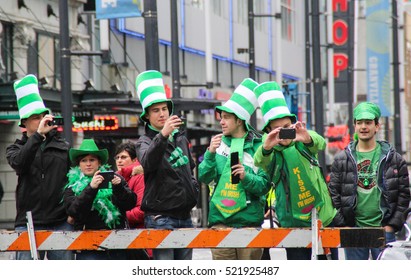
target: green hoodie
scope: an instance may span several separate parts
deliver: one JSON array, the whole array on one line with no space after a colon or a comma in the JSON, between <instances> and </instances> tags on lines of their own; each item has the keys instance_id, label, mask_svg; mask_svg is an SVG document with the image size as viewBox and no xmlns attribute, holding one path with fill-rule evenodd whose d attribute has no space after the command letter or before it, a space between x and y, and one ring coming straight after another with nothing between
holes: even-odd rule
<instances>
[{"instance_id":1,"label":"green hoodie","mask_svg":"<svg viewBox=\"0 0 411 280\"><path fill-rule=\"evenodd\" d=\"M244 151L242 163L245 166L246 174L244 178L241 182L245 190L247 201L247 207L225 219L213 203L209 203L209 209L208 222L209 226L217 224L223 224L228 226L237 228L242 227L259 227L263 223L265 206L266 195L270 188L267 175L262 169L255 167L253 157L255 152L262 144L261 139L252 133L248 133L244 143ZM199 181L211 186L217 185L230 154L231 137L223 137L222 143L215 153L211 153L207 150L204 155L204 159L200 164L198 168L199 176Z\"/></svg>"},{"instance_id":2,"label":"green hoodie","mask_svg":"<svg viewBox=\"0 0 411 280\"><path fill-rule=\"evenodd\" d=\"M285 162L287 158L283 157L283 151L287 149L297 149L301 158L301 163L309 167L312 172L310 175L314 182L319 178L320 185L315 186L321 197L324 203L324 204L319 211L319 218L322 222L324 226L328 226L332 221L336 214L336 210L333 206L328 190L327 185L321 173L321 169L315 166L311 166L308 160L302 160L305 158L301 153L302 150L309 151L310 154L316 157L319 150L325 149L325 139L314 131L308 131L313 141L312 145L305 145L300 142L293 142L287 147L279 145L275 146L273 153L272 153L264 157L262 146L259 147L254 157L255 165L264 169L267 173L274 172L275 169L281 169L275 174L269 174L269 176L276 185L275 192L276 201L275 206L276 214L282 227L304 227L311 226L311 221L304 221L294 218L291 212L290 205L290 199L287 193L284 181L289 182L289 171ZM271 168L271 163L273 163L276 168ZM264 142L267 136L266 133L263 137ZM291 193L293 186L289 186ZM280 175L282 170L282 175Z\"/></svg>"}]
</instances>

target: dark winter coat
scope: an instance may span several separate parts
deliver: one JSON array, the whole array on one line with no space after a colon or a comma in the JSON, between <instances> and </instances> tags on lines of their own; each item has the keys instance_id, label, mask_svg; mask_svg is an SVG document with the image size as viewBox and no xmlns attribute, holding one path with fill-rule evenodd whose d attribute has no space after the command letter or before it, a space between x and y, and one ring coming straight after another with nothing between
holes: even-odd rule
<instances>
[{"instance_id":1,"label":"dark winter coat","mask_svg":"<svg viewBox=\"0 0 411 280\"><path fill-rule=\"evenodd\" d=\"M164 137L158 132L151 129L146 124L146 134L140 137L136 144L137 158L143 167L144 171L145 190L141 208L145 213L145 215L160 215L169 216L178 219L185 219L190 218L190 211L197 203L199 191L199 186L197 181L193 174L193 169L196 168L189 149L189 142L182 132L177 132L174 136L172 141ZM167 160L171 155L171 153L178 147L182 148L183 154L189 158L189 163L174 169L171 163Z\"/></svg>"},{"instance_id":2,"label":"dark winter coat","mask_svg":"<svg viewBox=\"0 0 411 280\"><path fill-rule=\"evenodd\" d=\"M382 141L377 141L381 146L381 154L379 160L377 178L378 176L378 186L381 192L380 208L383 215L381 226L392 226L396 232L402 228L404 222L403 215L404 211L408 208L410 200L410 194L409 177L406 162L400 154L395 151L388 142ZM355 226L355 211L357 203L357 189L358 177L356 159L356 148L357 142L351 142L344 150L337 154L331 167L329 189L334 205L338 211L334 221L334 226Z\"/></svg>"},{"instance_id":3,"label":"dark winter coat","mask_svg":"<svg viewBox=\"0 0 411 280\"><path fill-rule=\"evenodd\" d=\"M29 137L24 132L22 139L15 140L15 143L7 147L6 151L6 155L9 165L15 170L18 177L18 181L16 191L16 207L17 213L15 221L15 226L25 226L27 222L26 215L26 211L31 211L34 225L41 226L47 226L61 223L67 220L67 216L62 202L63 196L63 190L67 179L66 175L70 167L68 153L70 146L54 129L48 133L45 142L41 135L36 133Z\"/></svg>"}]
</instances>

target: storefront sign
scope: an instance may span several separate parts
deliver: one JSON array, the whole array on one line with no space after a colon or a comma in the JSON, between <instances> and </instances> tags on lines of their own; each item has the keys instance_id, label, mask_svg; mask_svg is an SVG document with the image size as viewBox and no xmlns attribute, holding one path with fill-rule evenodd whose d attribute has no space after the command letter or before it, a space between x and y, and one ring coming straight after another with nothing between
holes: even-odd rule
<instances>
[{"instance_id":1,"label":"storefront sign","mask_svg":"<svg viewBox=\"0 0 411 280\"><path fill-rule=\"evenodd\" d=\"M118 118L115 116L96 116L95 115L94 120L88 121L84 121L78 122L76 119L73 123L73 132L84 131L98 131L117 130L119 127Z\"/></svg>"}]
</instances>

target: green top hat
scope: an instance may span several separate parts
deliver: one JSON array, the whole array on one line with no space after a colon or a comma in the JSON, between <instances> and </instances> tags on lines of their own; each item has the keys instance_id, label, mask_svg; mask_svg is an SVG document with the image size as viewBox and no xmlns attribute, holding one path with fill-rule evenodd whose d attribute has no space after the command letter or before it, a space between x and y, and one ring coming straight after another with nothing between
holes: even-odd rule
<instances>
[{"instance_id":1,"label":"green top hat","mask_svg":"<svg viewBox=\"0 0 411 280\"><path fill-rule=\"evenodd\" d=\"M265 124L262 130L266 133L266 129L269 124L271 120L280 119L280 118L289 117L294 124L297 120L297 117L291 113L287 105L285 98L281 89L277 82L265 82L256 87L254 91L257 96L258 100L263 116Z\"/></svg>"},{"instance_id":2,"label":"green top hat","mask_svg":"<svg viewBox=\"0 0 411 280\"><path fill-rule=\"evenodd\" d=\"M148 121L145 116L147 108L154 104L163 102L167 103L169 114L172 115L173 111L173 102L169 99L167 99L165 91L162 77L161 73L155 70L149 70L139 74L136 79L136 88L139 99L143 109L143 112L140 117L146 122Z\"/></svg>"},{"instance_id":3,"label":"green top hat","mask_svg":"<svg viewBox=\"0 0 411 280\"><path fill-rule=\"evenodd\" d=\"M354 120L370 120L379 119L381 115L381 113L380 109L376 104L369 102L362 102L357 105L354 110Z\"/></svg>"},{"instance_id":4,"label":"green top hat","mask_svg":"<svg viewBox=\"0 0 411 280\"><path fill-rule=\"evenodd\" d=\"M220 113L223 111L234 114L240 119L245 121L246 127L250 131L250 124L249 124L251 116L254 112L258 106L257 98L253 90L259 84L253 80L249 78L245 78L242 82L234 91L230 99L223 105L216 107L216 111Z\"/></svg>"},{"instance_id":5,"label":"green top hat","mask_svg":"<svg viewBox=\"0 0 411 280\"><path fill-rule=\"evenodd\" d=\"M101 164L103 164L107 163L108 159L108 150L106 149L102 149L100 150L93 139L84 139L79 148L80 149L76 149L72 148L69 151L69 155L71 162L75 163L77 158L80 156L87 155L91 154L96 156L101 160Z\"/></svg>"},{"instance_id":6,"label":"green top hat","mask_svg":"<svg viewBox=\"0 0 411 280\"><path fill-rule=\"evenodd\" d=\"M19 80L14 83L14 88L16 95L20 118L19 125L21 127L26 127L22 124L21 120L26 119L35 114L49 113L49 109L45 107L44 103L39 93L38 81L35 75L30 74Z\"/></svg>"}]
</instances>

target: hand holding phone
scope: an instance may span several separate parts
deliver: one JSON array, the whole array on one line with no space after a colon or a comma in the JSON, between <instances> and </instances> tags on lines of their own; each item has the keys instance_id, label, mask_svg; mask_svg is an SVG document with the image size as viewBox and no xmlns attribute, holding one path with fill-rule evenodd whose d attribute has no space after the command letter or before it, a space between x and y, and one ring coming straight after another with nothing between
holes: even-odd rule
<instances>
[{"instance_id":1,"label":"hand holding phone","mask_svg":"<svg viewBox=\"0 0 411 280\"><path fill-rule=\"evenodd\" d=\"M55 126L53 125L63 126L64 124L64 119L61 117L53 117L53 120L49 122L48 123L49 126Z\"/></svg>"},{"instance_id":2,"label":"hand holding phone","mask_svg":"<svg viewBox=\"0 0 411 280\"><path fill-rule=\"evenodd\" d=\"M99 189L108 188L109 184L110 181L114 179L114 171L110 170L111 171L101 171L99 174L103 176L104 180L101 184L100 183Z\"/></svg>"},{"instance_id":3,"label":"hand holding phone","mask_svg":"<svg viewBox=\"0 0 411 280\"><path fill-rule=\"evenodd\" d=\"M230 161L231 171L233 170L233 166L238 164L239 162L239 154L238 152L234 152L230 154ZM240 181L240 177L239 175L235 175L231 174L231 183L234 184L238 184Z\"/></svg>"},{"instance_id":4,"label":"hand holding phone","mask_svg":"<svg viewBox=\"0 0 411 280\"><path fill-rule=\"evenodd\" d=\"M296 137L296 129L294 128L281 128L279 134L279 138L282 139L295 139Z\"/></svg>"}]
</instances>

